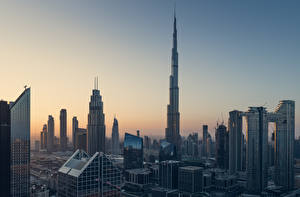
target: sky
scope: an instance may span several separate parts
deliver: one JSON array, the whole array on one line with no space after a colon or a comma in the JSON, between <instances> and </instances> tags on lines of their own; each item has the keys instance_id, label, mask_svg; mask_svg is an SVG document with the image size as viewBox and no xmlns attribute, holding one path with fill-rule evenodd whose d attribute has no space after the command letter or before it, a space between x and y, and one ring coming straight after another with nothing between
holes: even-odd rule
<instances>
[{"instance_id":1,"label":"sky","mask_svg":"<svg viewBox=\"0 0 300 197\"><path fill-rule=\"evenodd\" d=\"M172 29L175 0L169 0L117 0L63 1L59 0L39 1L6 1L0 2L0 99L11 101L16 99L26 85L31 86L31 132L33 137L38 136L50 113L55 118L55 134L59 137L59 112L61 108L67 108L68 124L68 135L71 135L72 116L78 116L79 126L85 128L87 124L88 105L94 84L94 77L99 76L99 88L103 99L106 122L106 136L110 138L114 115L118 118L121 136L126 132L132 133L139 129L142 135L164 135L169 91L169 78L171 66ZM281 99L291 99L296 101L296 136L300 135L300 93L299 89L300 79L300 14L299 10L300 2L296 0L284 1L259 0L247 1L232 0L224 1L176 0L176 11L178 27L179 79L181 126L182 135L202 131L202 124L208 124L209 130L213 133L218 121L227 123L229 111L236 109L246 111L249 106L265 106L269 111L273 111Z\"/></svg>"}]
</instances>

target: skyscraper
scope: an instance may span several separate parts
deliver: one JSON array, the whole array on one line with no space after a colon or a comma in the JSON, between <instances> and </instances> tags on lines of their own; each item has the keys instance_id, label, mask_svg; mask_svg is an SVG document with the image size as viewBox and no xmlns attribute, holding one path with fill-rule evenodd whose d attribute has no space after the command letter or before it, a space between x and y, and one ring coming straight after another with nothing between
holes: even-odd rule
<instances>
[{"instance_id":1,"label":"skyscraper","mask_svg":"<svg viewBox=\"0 0 300 197\"><path fill-rule=\"evenodd\" d=\"M29 191L30 185L30 88L27 88L17 99L11 106L10 110L11 114L11 181L11 196L14 197L26 196L30 196L30 189Z\"/></svg>"},{"instance_id":2,"label":"skyscraper","mask_svg":"<svg viewBox=\"0 0 300 197\"><path fill-rule=\"evenodd\" d=\"M72 119L72 139L73 149L75 152L76 148L75 150L76 144L76 132L78 128L78 121L76 116L75 115Z\"/></svg>"},{"instance_id":3,"label":"skyscraper","mask_svg":"<svg viewBox=\"0 0 300 197\"><path fill-rule=\"evenodd\" d=\"M54 119L50 114L48 117L48 131L47 135L48 133L47 141L48 139L47 146L47 151L51 152L52 150L53 152L54 144Z\"/></svg>"},{"instance_id":4,"label":"skyscraper","mask_svg":"<svg viewBox=\"0 0 300 197\"><path fill-rule=\"evenodd\" d=\"M243 136L242 129L242 112L235 110L230 112L229 113L228 127L229 131L229 172L230 174L234 174L238 171L242 170L243 147L243 143L242 134Z\"/></svg>"},{"instance_id":5,"label":"skyscraper","mask_svg":"<svg viewBox=\"0 0 300 197\"><path fill-rule=\"evenodd\" d=\"M120 150L118 149L120 149L119 138L119 132L118 121L115 117L114 120L112 130L112 153L118 155L116 154L120 154Z\"/></svg>"},{"instance_id":6,"label":"skyscraper","mask_svg":"<svg viewBox=\"0 0 300 197\"><path fill-rule=\"evenodd\" d=\"M222 123L221 126L220 124L216 130L215 134L216 144L216 159L217 165L218 167L223 169L227 169L228 163L227 165L228 160L227 158L228 154L228 150L226 146L227 146L227 128Z\"/></svg>"},{"instance_id":7,"label":"skyscraper","mask_svg":"<svg viewBox=\"0 0 300 197\"><path fill-rule=\"evenodd\" d=\"M159 185L164 188L171 189L178 189L178 172L180 165L181 165L179 161L167 160L168 161L164 161L160 162L159 167Z\"/></svg>"},{"instance_id":8,"label":"skyscraper","mask_svg":"<svg viewBox=\"0 0 300 197\"><path fill-rule=\"evenodd\" d=\"M88 152L91 156L92 155L97 152L105 152L105 139L106 135L105 134L106 127L105 126L105 116L103 112L103 108L102 95L101 97L100 92L98 89L98 82L96 78L95 83L95 87L92 92L91 99L89 104L88 125Z\"/></svg>"},{"instance_id":9,"label":"skyscraper","mask_svg":"<svg viewBox=\"0 0 300 197\"><path fill-rule=\"evenodd\" d=\"M180 127L180 123L179 102L179 97L178 76L178 62L177 41L177 35L176 20L176 16L174 16L173 35L173 41L172 56L171 69L169 94L169 104L167 107L167 127L165 131L165 136L167 141L175 145L178 155L178 159L180 159L181 151L181 146Z\"/></svg>"},{"instance_id":10,"label":"skyscraper","mask_svg":"<svg viewBox=\"0 0 300 197\"><path fill-rule=\"evenodd\" d=\"M248 176L247 183L247 188L251 194L252 193L260 194L260 192L264 190L267 185L268 171L268 126L267 113L264 107L250 107L248 111L245 113L247 122L247 178Z\"/></svg>"},{"instance_id":11,"label":"skyscraper","mask_svg":"<svg viewBox=\"0 0 300 197\"><path fill-rule=\"evenodd\" d=\"M61 109L60 114L60 147L61 151L66 151L67 147L67 113L66 109Z\"/></svg>"},{"instance_id":12,"label":"skyscraper","mask_svg":"<svg viewBox=\"0 0 300 197\"><path fill-rule=\"evenodd\" d=\"M285 189L292 190L294 186L294 151L295 129L295 102L290 100L283 100L285 101L280 101L280 103L277 107L275 111L276 116L277 116L276 120L275 143L275 184L284 187Z\"/></svg>"},{"instance_id":13,"label":"skyscraper","mask_svg":"<svg viewBox=\"0 0 300 197\"><path fill-rule=\"evenodd\" d=\"M5 101L0 100L0 154L2 158L1 157L0 168L0 183L1 187L0 192L0 196L9 196L10 194L10 134L11 136L10 129L10 115L9 104Z\"/></svg>"},{"instance_id":14,"label":"skyscraper","mask_svg":"<svg viewBox=\"0 0 300 197\"><path fill-rule=\"evenodd\" d=\"M82 128L77 128L75 138L76 139L75 150L80 149L86 151L87 151L87 130Z\"/></svg>"},{"instance_id":15,"label":"skyscraper","mask_svg":"<svg viewBox=\"0 0 300 197\"><path fill-rule=\"evenodd\" d=\"M43 128L41 134L41 149L47 149L48 146L47 145L48 140L47 139L47 134L48 136L47 131L47 125L45 124L44 123Z\"/></svg>"},{"instance_id":16,"label":"skyscraper","mask_svg":"<svg viewBox=\"0 0 300 197\"><path fill-rule=\"evenodd\" d=\"M207 154L207 148L208 132L208 125L203 125L203 133L202 137L203 135L202 144L202 148L203 146L202 151L202 155L205 157L209 156Z\"/></svg>"}]
</instances>

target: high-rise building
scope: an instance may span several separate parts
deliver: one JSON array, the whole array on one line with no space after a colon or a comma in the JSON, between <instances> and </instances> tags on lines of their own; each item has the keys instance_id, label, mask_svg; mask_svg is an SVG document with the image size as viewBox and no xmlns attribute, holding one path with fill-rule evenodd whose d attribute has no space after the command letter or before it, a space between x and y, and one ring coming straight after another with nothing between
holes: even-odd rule
<instances>
[{"instance_id":1,"label":"high-rise building","mask_svg":"<svg viewBox=\"0 0 300 197\"><path fill-rule=\"evenodd\" d=\"M180 162L179 161L167 160L168 161L164 161L160 162L159 167L159 183L160 187L166 188L169 189L178 189L178 170L180 166Z\"/></svg>"},{"instance_id":2,"label":"high-rise building","mask_svg":"<svg viewBox=\"0 0 300 197\"><path fill-rule=\"evenodd\" d=\"M222 124L218 126L215 133L216 145L216 153L215 155L218 168L227 169L228 165L228 160L227 155L228 157L227 139L227 135L228 135L226 126Z\"/></svg>"},{"instance_id":3,"label":"high-rise building","mask_svg":"<svg viewBox=\"0 0 300 197\"><path fill-rule=\"evenodd\" d=\"M230 174L234 174L238 172L238 171L242 171L243 151L243 143L242 134L243 136L242 129L242 112L235 110L230 112L229 113L228 127L229 131L229 172Z\"/></svg>"},{"instance_id":4,"label":"high-rise building","mask_svg":"<svg viewBox=\"0 0 300 197\"><path fill-rule=\"evenodd\" d=\"M170 143L165 140L161 140L160 143L159 159L160 163L161 161L172 160L176 160L177 158L176 148L175 145L174 145Z\"/></svg>"},{"instance_id":5,"label":"high-rise building","mask_svg":"<svg viewBox=\"0 0 300 197\"><path fill-rule=\"evenodd\" d=\"M115 117L114 120L112 130L112 154L116 154L114 155L120 154L120 149L119 136L119 132L118 121Z\"/></svg>"},{"instance_id":6,"label":"high-rise building","mask_svg":"<svg viewBox=\"0 0 300 197\"><path fill-rule=\"evenodd\" d=\"M52 150L53 152L54 146L54 119L50 114L48 117L48 131L47 135L48 133L47 141L48 139L47 146L47 151L51 152Z\"/></svg>"},{"instance_id":7,"label":"high-rise building","mask_svg":"<svg viewBox=\"0 0 300 197\"><path fill-rule=\"evenodd\" d=\"M183 192L186 192L190 194L201 192L203 188L202 187L203 168L202 167L192 166L186 166L184 167L179 167L178 176L178 189Z\"/></svg>"},{"instance_id":8,"label":"high-rise building","mask_svg":"<svg viewBox=\"0 0 300 197\"><path fill-rule=\"evenodd\" d=\"M208 125L203 125L203 129L202 142L202 148L203 146L202 151L202 155L203 157L207 157L208 156L207 153L207 142L208 138L207 140L208 136Z\"/></svg>"},{"instance_id":9,"label":"high-rise building","mask_svg":"<svg viewBox=\"0 0 300 197\"><path fill-rule=\"evenodd\" d=\"M60 150L62 151L66 151L67 149L67 113L66 109L61 109L60 114Z\"/></svg>"},{"instance_id":10,"label":"high-rise building","mask_svg":"<svg viewBox=\"0 0 300 197\"><path fill-rule=\"evenodd\" d=\"M91 156L85 152L81 150L77 150L59 170L58 173L58 196L65 197L84 197L88 196L115 197L120 197L121 177L121 172L118 168L114 166L112 162L106 155L101 152L96 152Z\"/></svg>"},{"instance_id":11,"label":"high-rise building","mask_svg":"<svg viewBox=\"0 0 300 197\"><path fill-rule=\"evenodd\" d=\"M11 119L11 181L11 197L30 196L30 134L30 88L26 88L25 90L10 107Z\"/></svg>"},{"instance_id":12,"label":"high-rise building","mask_svg":"<svg viewBox=\"0 0 300 197\"><path fill-rule=\"evenodd\" d=\"M250 193L260 194L260 192L264 190L267 185L268 177L268 124L267 113L264 107L250 107L248 111L245 113L247 124L247 179L247 188Z\"/></svg>"},{"instance_id":13,"label":"high-rise building","mask_svg":"<svg viewBox=\"0 0 300 197\"><path fill-rule=\"evenodd\" d=\"M47 149L48 145L47 147L47 141L48 143L47 139L48 135L47 137L48 133L47 135L47 125L45 124L44 123L43 128L41 134L41 149Z\"/></svg>"},{"instance_id":14,"label":"high-rise building","mask_svg":"<svg viewBox=\"0 0 300 197\"><path fill-rule=\"evenodd\" d=\"M148 136L144 136L144 145L145 149L149 150L151 147L151 138Z\"/></svg>"},{"instance_id":15,"label":"high-rise building","mask_svg":"<svg viewBox=\"0 0 300 197\"><path fill-rule=\"evenodd\" d=\"M134 135L128 134L130 133L125 133L124 144L124 169L130 169L143 168L143 138Z\"/></svg>"},{"instance_id":16,"label":"high-rise building","mask_svg":"<svg viewBox=\"0 0 300 197\"><path fill-rule=\"evenodd\" d=\"M2 158L1 157L0 168L0 183L1 187L0 192L0 196L10 196L10 141L11 143L10 136L11 135L10 128L10 113L9 104L5 101L0 100L0 154Z\"/></svg>"},{"instance_id":17,"label":"high-rise building","mask_svg":"<svg viewBox=\"0 0 300 197\"><path fill-rule=\"evenodd\" d=\"M78 121L76 116L75 115L72 119L72 141L73 149L75 152L76 148L76 132L78 128Z\"/></svg>"},{"instance_id":18,"label":"high-rise building","mask_svg":"<svg viewBox=\"0 0 300 197\"><path fill-rule=\"evenodd\" d=\"M87 130L82 128L77 128L75 137L76 141L75 147L76 151L78 149L82 150L87 151Z\"/></svg>"},{"instance_id":19,"label":"high-rise building","mask_svg":"<svg viewBox=\"0 0 300 197\"><path fill-rule=\"evenodd\" d=\"M98 83L96 78L95 83L95 88L93 89L89 105L88 124L88 152L91 156L92 155L97 152L104 152L105 154L105 132L106 128L105 125L105 116L103 112L103 108L102 95L101 97L100 92L98 89Z\"/></svg>"},{"instance_id":20,"label":"high-rise building","mask_svg":"<svg viewBox=\"0 0 300 197\"><path fill-rule=\"evenodd\" d=\"M284 100L280 102L275 111L277 118L275 124L276 124L275 139L275 184L281 186L282 186L286 189L291 190L294 188L294 151L295 129L295 102L290 100Z\"/></svg>"},{"instance_id":21,"label":"high-rise building","mask_svg":"<svg viewBox=\"0 0 300 197\"><path fill-rule=\"evenodd\" d=\"M165 131L165 137L167 141L175 145L177 150L179 160L181 157L181 146L180 127L180 123L179 102L179 97L178 76L178 62L177 41L177 33L176 22L176 18L174 15L173 37L172 59L171 65L170 86L169 90L170 92L169 99L169 103L167 107L167 127Z\"/></svg>"},{"instance_id":22,"label":"high-rise building","mask_svg":"<svg viewBox=\"0 0 300 197\"><path fill-rule=\"evenodd\" d=\"M40 151L40 142L37 140L36 139L34 145L35 143L35 149L34 150L38 152Z\"/></svg>"}]
</instances>

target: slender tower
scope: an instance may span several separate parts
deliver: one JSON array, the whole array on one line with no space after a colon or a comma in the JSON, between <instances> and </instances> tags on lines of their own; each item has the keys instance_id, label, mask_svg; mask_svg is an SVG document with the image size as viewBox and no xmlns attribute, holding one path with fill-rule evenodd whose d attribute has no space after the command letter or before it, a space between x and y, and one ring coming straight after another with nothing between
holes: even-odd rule
<instances>
[{"instance_id":1,"label":"slender tower","mask_svg":"<svg viewBox=\"0 0 300 197\"><path fill-rule=\"evenodd\" d=\"M94 153L99 152L104 152L105 154L105 129L106 131L105 122L105 116L103 112L103 107L102 96L100 95L100 91L98 88L98 80L96 77L95 82L95 87L92 92L91 99L89 104L88 125L88 152L90 155L94 155Z\"/></svg>"},{"instance_id":2,"label":"slender tower","mask_svg":"<svg viewBox=\"0 0 300 197\"><path fill-rule=\"evenodd\" d=\"M120 154L119 147L120 147L119 138L119 132L118 121L115 117L114 120L112 130L112 153L115 154L115 155Z\"/></svg>"},{"instance_id":3,"label":"slender tower","mask_svg":"<svg viewBox=\"0 0 300 197\"><path fill-rule=\"evenodd\" d=\"M178 159L180 159L181 152L180 137L180 126L179 99L178 77L178 62L177 41L177 34L176 21L176 17L174 13L173 45L172 52L171 68L170 83L169 94L170 92L169 99L169 104L167 107L167 127L165 133L166 140L171 143L175 145L177 150L178 155Z\"/></svg>"}]
</instances>

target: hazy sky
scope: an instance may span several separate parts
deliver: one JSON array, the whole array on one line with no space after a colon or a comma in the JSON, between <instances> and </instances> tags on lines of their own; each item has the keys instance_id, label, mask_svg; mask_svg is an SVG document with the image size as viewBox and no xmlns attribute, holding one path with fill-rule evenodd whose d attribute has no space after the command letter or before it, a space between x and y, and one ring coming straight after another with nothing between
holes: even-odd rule
<instances>
[{"instance_id":1,"label":"hazy sky","mask_svg":"<svg viewBox=\"0 0 300 197\"><path fill-rule=\"evenodd\" d=\"M59 110L66 107L68 118L68 134L71 135L71 119L75 114L78 118L80 127L86 127L89 102L95 76L99 76L99 87L103 99L106 118L107 136L111 136L111 129L114 113L118 119L121 135L126 131L133 132L139 128L144 135L163 135L166 124L166 107L168 102L173 13L174 0L163 0L150 1L146 0L66 1L57 0L41 1L6 1L0 2L0 99L13 100L22 92L25 84L32 87L32 135L39 134L50 113L55 117L56 136L59 131ZM179 71L181 130L182 134L202 130L202 124L208 124L211 132L216 125L216 121L224 119L227 125L228 112L234 109L247 110L247 106L256 106L265 105L271 112L281 99L292 99L296 101L296 133L300 134L300 120L298 115L300 111L300 11L300 1L274 1L268 0L238 1L223 1L177 0Z\"/></svg>"}]
</instances>

